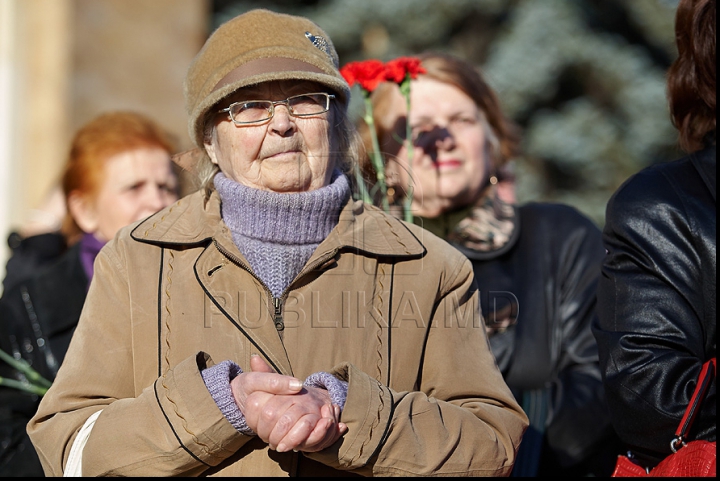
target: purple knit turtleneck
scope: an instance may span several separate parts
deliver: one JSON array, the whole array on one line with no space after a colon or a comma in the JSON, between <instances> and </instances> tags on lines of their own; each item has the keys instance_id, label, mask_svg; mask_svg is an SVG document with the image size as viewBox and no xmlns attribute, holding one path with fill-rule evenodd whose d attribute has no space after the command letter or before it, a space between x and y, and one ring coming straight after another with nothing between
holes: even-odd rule
<instances>
[{"instance_id":1,"label":"purple knit turtleneck","mask_svg":"<svg viewBox=\"0 0 720 481\"><path fill-rule=\"evenodd\" d=\"M222 201L221 214L224 221L231 231L234 243L245 256L256 274L267 286L276 298L280 296L300 271L320 243L327 237L338 222L340 212L350 196L350 188L346 176L336 170L330 185L308 192L286 194L263 191L244 186L219 173L214 177L214 183ZM228 360L202 371L202 377L212 397L227 420L240 432L247 435L255 434L247 425L244 415L237 406L230 385L231 380L244 371L239 366ZM306 378L305 385L327 389L333 403L343 410L348 390L348 383L338 379L326 372L317 372Z\"/></svg>"},{"instance_id":2,"label":"purple knit turtleneck","mask_svg":"<svg viewBox=\"0 0 720 481\"><path fill-rule=\"evenodd\" d=\"M313 191L297 193L277 193L255 189L236 182L219 173L214 177L214 184L222 200L221 214L224 221L231 231L234 243L247 259L256 274L267 286L275 297L280 297L287 286L292 282L320 243L327 237L338 222L340 211L350 196L350 188L346 176L336 170L329 185Z\"/></svg>"},{"instance_id":3,"label":"purple knit turtleneck","mask_svg":"<svg viewBox=\"0 0 720 481\"><path fill-rule=\"evenodd\" d=\"M93 234L85 233L80 241L80 259L83 269L87 276L88 282L88 288L94 272L94 260L101 249L105 244L105 242L98 240Z\"/></svg>"}]
</instances>

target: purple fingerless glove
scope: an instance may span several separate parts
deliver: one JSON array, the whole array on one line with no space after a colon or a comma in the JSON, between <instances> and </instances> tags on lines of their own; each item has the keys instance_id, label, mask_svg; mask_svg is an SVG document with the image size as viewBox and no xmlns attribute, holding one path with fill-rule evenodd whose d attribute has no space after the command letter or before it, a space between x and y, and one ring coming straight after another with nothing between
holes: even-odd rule
<instances>
[{"instance_id":1,"label":"purple fingerless glove","mask_svg":"<svg viewBox=\"0 0 720 481\"><path fill-rule=\"evenodd\" d=\"M318 372L308 376L304 383L304 386L309 387L313 387L326 389L329 393L332 403L339 406L342 412L347 397L348 383L338 379L329 373L325 372Z\"/></svg>"},{"instance_id":2,"label":"purple fingerless glove","mask_svg":"<svg viewBox=\"0 0 720 481\"><path fill-rule=\"evenodd\" d=\"M209 368L203 370L201 374L207 388L218 407L227 420L241 433L250 436L256 435L252 429L248 427L244 415L237 405L231 390L230 383L233 379L243 372L239 366L231 361L227 360Z\"/></svg>"}]
</instances>

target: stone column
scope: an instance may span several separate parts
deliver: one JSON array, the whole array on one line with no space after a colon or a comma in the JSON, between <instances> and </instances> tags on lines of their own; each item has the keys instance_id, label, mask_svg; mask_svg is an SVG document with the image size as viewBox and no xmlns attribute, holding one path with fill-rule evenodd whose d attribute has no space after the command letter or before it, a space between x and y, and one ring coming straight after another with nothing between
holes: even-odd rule
<instances>
[{"instance_id":1,"label":"stone column","mask_svg":"<svg viewBox=\"0 0 720 481\"><path fill-rule=\"evenodd\" d=\"M175 135L181 149L190 148L182 90L182 82L190 62L208 36L211 18L211 0L0 0L0 271L3 276L8 254L6 240L9 232L27 224L34 216L39 222L49 218L37 212L56 185L67 155L72 135L81 125L107 110L123 109L136 110L153 118Z\"/></svg>"},{"instance_id":2,"label":"stone column","mask_svg":"<svg viewBox=\"0 0 720 481\"><path fill-rule=\"evenodd\" d=\"M69 86L71 50L71 14L72 2L68 0L1 0L0 8L0 175L2 186L0 201L0 239L3 274L8 251L6 240L10 230L29 221L46 222L47 216L35 210L41 205L55 183L61 167L71 114L69 102Z\"/></svg>"}]
</instances>

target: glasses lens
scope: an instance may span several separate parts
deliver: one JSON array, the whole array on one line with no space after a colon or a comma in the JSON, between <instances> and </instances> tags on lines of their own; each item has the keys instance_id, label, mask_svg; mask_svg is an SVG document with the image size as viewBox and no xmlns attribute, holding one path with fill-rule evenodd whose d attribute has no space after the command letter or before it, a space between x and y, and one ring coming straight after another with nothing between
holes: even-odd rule
<instances>
[{"instance_id":1,"label":"glasses lens","mask_svg":"<svg viewBox=\"0 0 720 481\"><path fill-rule=\"evenodd\" d=\"M245 102L239 102L235 103L230 106L230 113L234 121L243 123L250 122L256 122L266 120L271 117L272 105L270 101L247 101Z\"/></svg>"},{"instance_id":2,"label":"glasses lens","mask_svg":"<svg viewBox=\"0 0 720 481\"><path fill-rule=\"evenodd\" d=\"M288 102L293 114L297 116L305 116L321 114L327 111L328 109L329 98L327 94L319 93L314 94L307 94L295 96L288 99Z\"/></svg>"}]
</instances>

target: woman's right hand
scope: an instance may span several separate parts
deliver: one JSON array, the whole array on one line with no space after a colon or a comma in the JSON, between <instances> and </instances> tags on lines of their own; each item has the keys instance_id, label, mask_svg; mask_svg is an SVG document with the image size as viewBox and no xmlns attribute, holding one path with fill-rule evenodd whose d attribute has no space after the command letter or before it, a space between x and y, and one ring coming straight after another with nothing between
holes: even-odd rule
<instances>
[{"instance_id":1,"label":"woman's right hand","mask_svg":"<svg viewBox=\"0 0 720 481\"><path fill-rule=\"evenodd\" d=\"M248 426L273 449L282 452L291 450L313 452L325 449L339 439L347 430L347 426L339 422L340 412L339 407L332 405L328 392L324 389L311 387L305 388L297 378L278 374L259 356L252 356L250 364L251 371L238 375L230 384L236 403L244 415Z\"/></svg>"}]
</instances>

